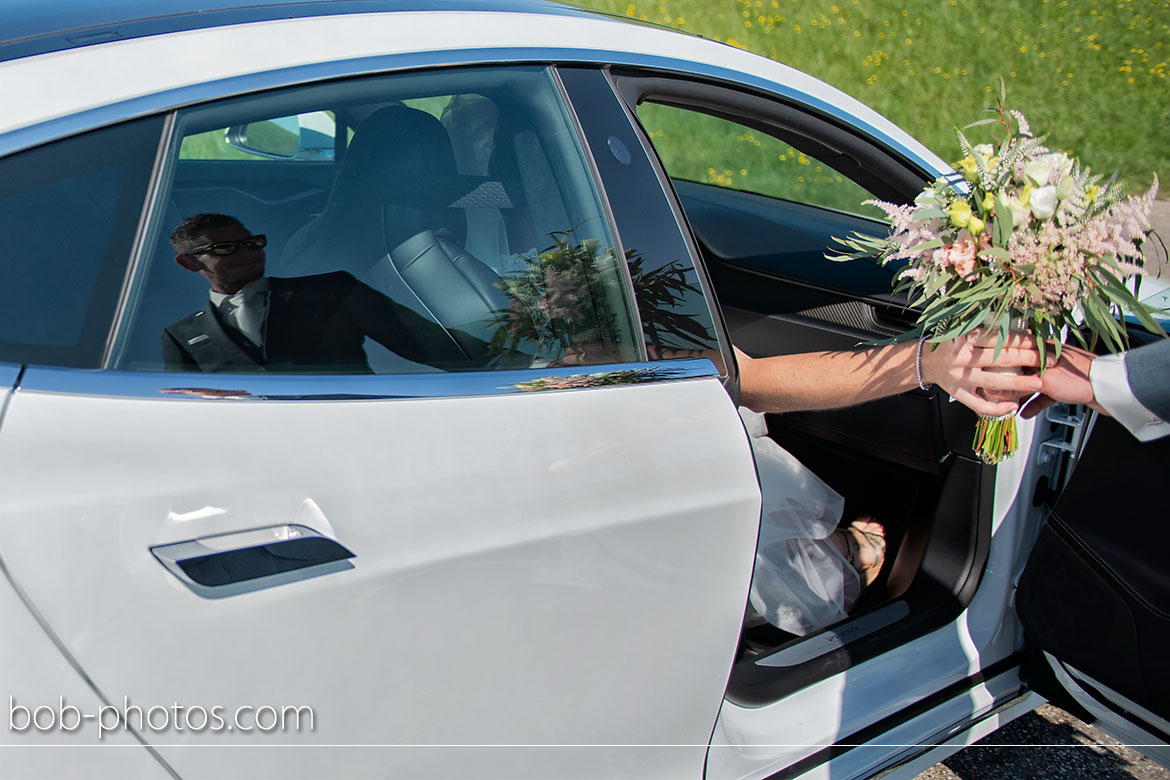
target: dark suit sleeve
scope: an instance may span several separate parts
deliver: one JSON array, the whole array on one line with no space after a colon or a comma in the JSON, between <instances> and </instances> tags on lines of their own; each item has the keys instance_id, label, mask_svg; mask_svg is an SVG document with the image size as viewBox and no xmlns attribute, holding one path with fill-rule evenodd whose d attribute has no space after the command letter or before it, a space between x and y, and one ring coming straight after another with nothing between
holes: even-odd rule
<instances>
[{"instance_id":1,"label":"dark suit sleeve","mask_svg":"<svg viewBox=\"0 0 1170 780\"><path fill-rule=\"evenodd\" d=\"M198 370L197 364L193 357L185 350L181 346L168 329L163 329L161 336L161 350L166 371L187 371Z\"/></svg>"},{"instance_id":2,"label":"dark suit sleeve","mask_svg":"<svg viewBox=\"0 0 1170 780\"><path fill-rule=\"evenodd\" d=\"M449 331L437 323L394 301L378 291L355 279L346 299L345 305L363 333L404 358L443 369L473 369L487 366L491 359L489 344L459 331Z\"/></svg>"},{"instance_id":3,"label":"dark suit sleeve","mask_svg":"<svg viewBox=\"0 0 1170 780\"><path fill-rule=\"evenodd\" d=\"M1125 360L1126 371L1130 387L1136 399L1146 408L1165 421L1170 421L1170 339L1163 339L1157 342L1137 348L1126 353Z\"/></svg>"}]
</instances>

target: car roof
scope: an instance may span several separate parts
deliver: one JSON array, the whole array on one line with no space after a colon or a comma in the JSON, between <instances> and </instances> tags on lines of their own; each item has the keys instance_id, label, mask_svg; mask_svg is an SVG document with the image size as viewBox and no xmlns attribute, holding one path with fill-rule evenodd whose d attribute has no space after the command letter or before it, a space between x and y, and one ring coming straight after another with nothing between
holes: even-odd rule
<instances>
[{"instance_id":1,"label":"car roof","mask_svg":"<svg viewBox=\"0 0 1170 780\"><path fill-rule=\"evenodd\" d=\"M500 62L583 63L657 68L732 83L794 101L896 147L933 179L950 168L906 133L857 100L797 69L732 46L656 25L538 0L261 0L245 5L213 5L187 0L3 0L0 64L0 154L7 154L77 132L202 101L308 81L384 71L391 68Z\"/></svg>"},{"instance_id":2,"label":"car roof","mask_svg":"<svg viewBox=\"0 0 1170 780\"><path fill-rule=\"evenodd\" d=\"M0 61L126 39L196 29L290 18L397 11L521 11L586 16L590 12L540 0L298 0L254 0L246 3L200 0L5 0L0 11L3 21L0 31Z\"/></svg>"}]
</instances>

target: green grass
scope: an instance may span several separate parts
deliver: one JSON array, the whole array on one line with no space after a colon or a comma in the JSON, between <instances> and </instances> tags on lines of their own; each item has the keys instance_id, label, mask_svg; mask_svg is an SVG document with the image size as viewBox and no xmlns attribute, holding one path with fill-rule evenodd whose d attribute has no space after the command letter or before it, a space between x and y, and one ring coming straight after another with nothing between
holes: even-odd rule
<instances>
[{"instance_id":1,"label":"green grass","mask_svg":"<svg viewBox=\"0 0 1170 780\"><path fill-rule=\"evenodd\" d=\"M816 76L878 110L948 161L959 157L953 129L982 117L981 110L992 105L1000 77L1007 85L1009 105L1024 112L1035 132L1047 134L1049 146L1071 152L1098 173L1120 172L1135 192L1146 191L1155 172L1165 183L1170 173L1170 0L1015 0L835 0L575 0L574 5L671 26L762 54ZM753 190L768 174L742 166L730 166L749 173L730 185Z\"/></svg>"},{"instance_id":2,"label":"green grass","mask_svg":"<svg viewBox=\"0 0 1170 780\"><path fill-rule=\"evenodd\" d=\"M672 177L713 184L884 219L884 215L874 207L861 205L871 194L820 161L768 135L722 119L668 106L645 103L638 108L639 119L652 136L666 168Z\"/></svg>"}]
</instances>

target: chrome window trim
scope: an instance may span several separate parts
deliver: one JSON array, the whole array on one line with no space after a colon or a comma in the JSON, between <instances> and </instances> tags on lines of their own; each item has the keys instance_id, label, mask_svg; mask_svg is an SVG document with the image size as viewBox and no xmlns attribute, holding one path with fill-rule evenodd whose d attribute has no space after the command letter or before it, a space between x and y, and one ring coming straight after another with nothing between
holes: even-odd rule
<instances>
[{"instance_id":1,"label":"chrome window trim","mask_svg":"<svg viewBox=\"0 0 1170 780\"><path fill-rule=\"evenodd\" d=\"M922 169L930 180L949 173L923 154L828 102L814 96L762 78L718 66L659 55L607 51L584 48L503 47L446 51L399 53L287 67L177 88L118 102L0 134L0 157L60 138L128 120L199 103L266 90L335 79L430 67L451 67L492 64L564 64L633 66L707 78L757 90L776 98L788 100L846 124Z\"/></svg>"},{"instance_id":2,"label":"chrome window trim","mask_svg":"<svg viewBox=\"0 0 1170 780\"><path fill-rule=\"evenodd\" d=\"M6 363L0 363L0 390L7 388L12 388L16 385L21 373L22 367L20 364Z\"/></svg>"},{"instance_id":3,"label":"chrome window trim","mask_svg":"<svg viewBox=\"0 0 1170 780\"><path fill-rule=\"evenodd\" d=\"M662 361L516 370L380 375L240 374L90 370L29 365L21 378L16 392L25 392L180 401L189 400L254 401L337 401L448 398L576 390L604 387L720 378L714 364L704 357Z\"/></svg>"}]
</instances>

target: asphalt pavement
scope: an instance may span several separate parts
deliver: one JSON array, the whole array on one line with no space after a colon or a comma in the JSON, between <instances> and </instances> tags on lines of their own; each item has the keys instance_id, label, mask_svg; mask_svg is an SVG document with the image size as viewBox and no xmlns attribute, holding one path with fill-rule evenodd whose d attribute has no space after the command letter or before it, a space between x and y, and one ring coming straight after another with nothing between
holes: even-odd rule
<instances>
[{"instance_id":1,"label":"asphalt pavement","mask_svg":"<svg viewBox=\"0 0 1170 780\"><path fill-rule=\"evenodd\" d=\"M917 780L1170 780L1170 771L1131 748L1122 745L1098 729L1047 703L1036 710L1013 721L997 731L917 776Z\"/></svg>"}]
</instances>

